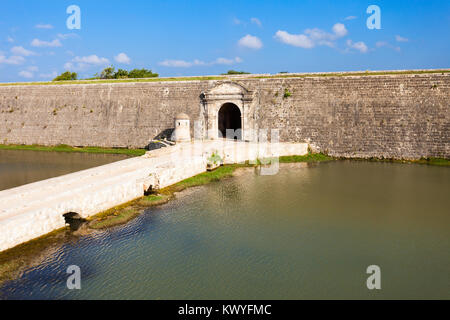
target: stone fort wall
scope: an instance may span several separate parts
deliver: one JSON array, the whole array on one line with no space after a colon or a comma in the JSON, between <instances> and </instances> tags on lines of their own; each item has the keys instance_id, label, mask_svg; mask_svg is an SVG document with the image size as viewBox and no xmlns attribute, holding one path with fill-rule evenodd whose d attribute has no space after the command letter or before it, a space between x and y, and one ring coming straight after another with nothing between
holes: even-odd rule
<instances>
[{"instance_id":1,"label":"stone fort wall","mask_svg":"<svg viewBox=\"0 0 450 320\"><path fill-rule=\"evenodd\" d=\"M281 142L308 142L317 151L327 152L331 155L349 157L376 157L414 159L425 157L439 157L450 158L450 74L435 73L415 75L353 76L262 79L238 79L232 80L251 92L252 98L246 116L256 129L279 129ZM199 95L221 85L222 80L205 81L178 81L156 82L59 85L22 85L0 86L0 144L26 144L119 147L145 147L149 141L174 127L173 118L182 111L190 116L192 131L196 120L204 126L206 122L207 110ZM290 93L285 96L285 90Z\"/></svg>"}]
</instances>

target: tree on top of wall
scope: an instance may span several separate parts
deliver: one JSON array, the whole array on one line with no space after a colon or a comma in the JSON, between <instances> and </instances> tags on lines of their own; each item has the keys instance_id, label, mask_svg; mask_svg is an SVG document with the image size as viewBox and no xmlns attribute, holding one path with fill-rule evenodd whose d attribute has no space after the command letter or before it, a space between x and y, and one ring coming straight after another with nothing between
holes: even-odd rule
<instances>
[{"instance_id":1,"label":"tree on top of wall","mask_svg":"<svg viewBox=\"0 0 450 320\"><path fill-rule=\"evenodd\" d=\"M156 77L160 76L158 74L144 68L140 69L134 69L130 71L129 71L122 69L118 69L116 72L114 67L110 66L102 70L101 74L97 74L96 73L95 78L106 79L113 79L136 78L149 78Z\"/></svg>"},{"instance_id":2,"label":"tree on top of wall","mask_svg":"<svg viewBox=\"0 0 450 320\"><path fill-rule=\"evenodd\" d=\"M122 69L118 69L116 73L114 74L114 78L118 79L127 78L129 77L129 72L126 70Z\"/></svg>"},{"instance_id":3,"label":"tree on top of wall","mask_svg":"<svg viewBox=\"0 0 450 320\"><path fill-rule=\"evenodd\" d=\"M222 74L223 75L233 75L246 74L250 74L249 72L239 71L234 70L230 70L226 73Z\"/></svg>"},{"instance_id":4,"label":"tree on top of wall","mask_svg":"<svg viewBox=\"0 0 450 320\"><path fill-rule=\"evenodd\" d=\"M113 65L102 70L99 77L102 79L114 79L115 77L115 67L114 69Z\"/></svg>"},{"instance_id":5,"label":"tree on top of wall","mask_svg":"<svg viewBox=\"0 0 450 320\"><path fill-rule=\"evenodd\" d=\"M66 71L61 74L53 79L53 81L62 81L73 80L77 80L78 74L74 72Z\"/></svg>"},{"instance_id":6,"label":"tree on top of wall","mask_svg":"<svg viewBox=\"0 0 450 320\"><path fill-rule=\"evenodd\" d=\"M131 78L146 78L157 77L160 76L156 73L154 73L150 70L148 70L144 68L140 69L134 69L130 71L128 77Z\"/></svg>"}]
</instances>

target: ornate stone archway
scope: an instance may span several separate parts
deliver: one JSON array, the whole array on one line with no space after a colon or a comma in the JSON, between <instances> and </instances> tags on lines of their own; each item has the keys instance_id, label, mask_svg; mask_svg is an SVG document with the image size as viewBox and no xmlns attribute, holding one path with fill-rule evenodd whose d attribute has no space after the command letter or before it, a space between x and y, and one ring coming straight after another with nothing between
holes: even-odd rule
<instances>
[{"instance_id":1,"label":"ornate stone archway","mask_svg":"<svg viewBox=\"0 0 450 320\"><path fill-rule=\"evenodd\" d=\"M207 127L206 130L207 139L217 139L219 129L218 120L218 113L221 107L227 103L235 104L239 108L241 116L241 120L242 140L252 140L251 134L254 127L254 120L252 116L251 117L252 111L253 92L248 90L238 83L232 82L224 82L204 93L202 93L201 98L203 103L206 108L206 113L205 122Z\"/></svg>"}]
</instances>

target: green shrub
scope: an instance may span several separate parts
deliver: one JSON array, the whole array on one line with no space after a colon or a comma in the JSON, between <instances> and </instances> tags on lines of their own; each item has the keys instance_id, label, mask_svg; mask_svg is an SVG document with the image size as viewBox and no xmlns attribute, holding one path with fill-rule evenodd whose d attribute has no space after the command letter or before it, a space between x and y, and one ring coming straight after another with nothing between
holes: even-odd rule
<instances>
[{"instance_id":1,"label":"green shrub","mask_svg":"<svg viewBox=\"0 0 450 320\"><path fill-rule=\"evenodd\" d=\"M112 66L106 68L101 72L100 77L102 79L114 79L115 77L115 68Z\"/></svg>"},{"instance_id":2,"label":"green shrub","mask_svg":"<svg viewBox=\"0 0 450 320\"><path fill-rule=\"evenodd\" d=\"M232 75L247 74L251 74L248 72L240 71L230 70L226 73L222 74L223 75Z\"/></svg>"},{"instance_id":3,"label":"green shrub","mask_svg":"<svg viewBox=\"0 0 450 320\"><path fill-rule=\"evenodd\" d=\"M290 91L286 88L285 88L283 97L286 98L290 97L292 95Z\"/></svg>"},{"instance_id":4,"label":"green shrub","mask_svg":"<svg viewBox=\"0 0 450 320\"><path fill-rule=\"evenodd\" d=\"M117 79L128 78L129 76L129 74L127 70L122 69L118 69L116 73L114 74L114 78Z\"/></svg>"},{"instance_id":5,"label":"green shrub","mask_svg":"<svg viewBox=\"0 0 450 320\"><path fill-rule=\"evenodd\" d=\"M134 69L129 72L128 77L131 78L148 78L156 77L160 76L156 73L154 73L150 70L144 68L142 69Z\"/></svg>"},{"instance_id":6,"label":"green shrub","mask_svg":"<svg viewBox=\"0 0 450 320\"><path fill-rule=\"evenodd\" d=\"M74 72L72 73L69 71L67 71L65 72L53 79L53 81L62 81L73 80L77 80L78 74Z\"/></svg>"}]
</instances>

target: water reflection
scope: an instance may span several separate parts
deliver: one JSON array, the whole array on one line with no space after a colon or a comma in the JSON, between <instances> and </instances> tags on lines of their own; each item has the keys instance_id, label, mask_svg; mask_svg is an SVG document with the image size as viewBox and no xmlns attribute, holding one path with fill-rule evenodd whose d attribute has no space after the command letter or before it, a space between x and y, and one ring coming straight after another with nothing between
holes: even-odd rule
<instances>
[{"instance_id":1,"label":"water reflection","mask_svg":"<svg viewBox=\"0 0 450 320\"><path fill-rule=\"evenodd\" d=\"M0 191L29 183L54 177L102 165L127 158L127 155L104 154L72 153L20 150L0 150Z\"/></svg>"},{"instance_id":2,"label":"water reflection","mask_svg":"<svg viewBox=\"0 0 450 320\"><path fill-rule=\"evenodd\" d=\"M448 288L450 257L449 205L450 173L449 168L414 165L341 161L311 166L284 166L276 176L260 176L247 172L225 181L187 190L172 201L162 206L150 209L127 225L79 237L77 241L64 243L37 265L30 267L19 279L6 283L0 290L0 298L79 299L199 299L225 299L406 298L450 298ZM373 264L381 266L382 291L369 291L366 286L366 267ZM65 269L71 264L79 265L82 271L82 290L67 290Z\"/></svg>"}]
</instances>

